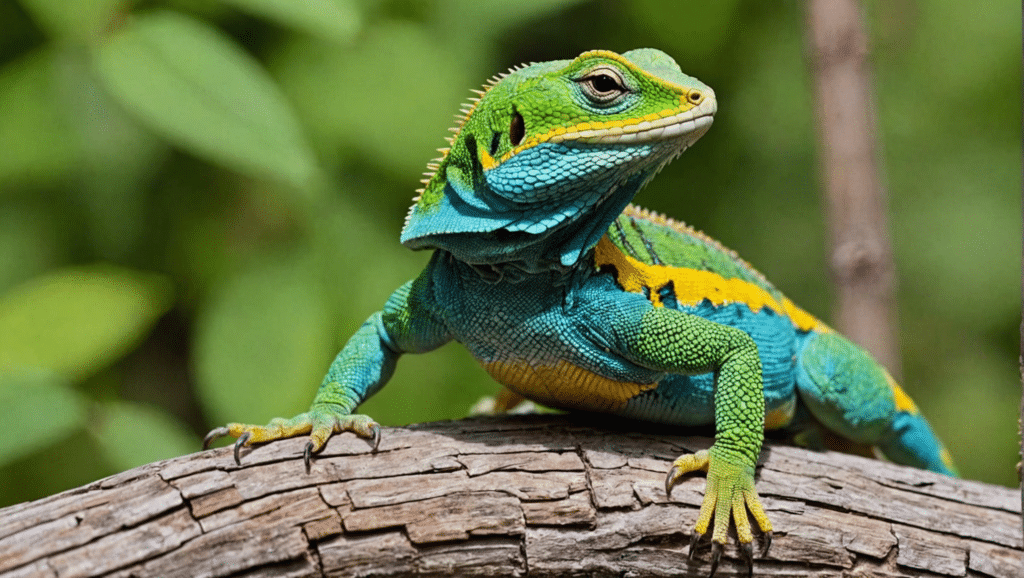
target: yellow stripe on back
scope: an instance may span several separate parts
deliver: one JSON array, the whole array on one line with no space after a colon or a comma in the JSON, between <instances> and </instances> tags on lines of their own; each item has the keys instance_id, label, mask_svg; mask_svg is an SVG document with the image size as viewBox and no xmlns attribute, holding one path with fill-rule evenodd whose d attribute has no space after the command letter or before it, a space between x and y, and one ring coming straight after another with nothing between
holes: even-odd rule
<instances>
[{"instance_id":1,"label":"yellow stripe on back","mask_svg":"<svg viewBox=\"0 0 1024 578\"><path fill-rule=\"evenodd\" d=\"M825 325L784 297L780 300L758 285L738 278L726 278L714 272L644 263L623 253L605 235L595 248L595 266L599 268L606 265L615 267L619 284L628 292L643 293L645 289L655 307L663 306L658 291L672 283L674 294L680 305L695 306L706 299L714 305L718 306L730 303L743 303L756 313L767 307L778 314L788 316L795 326L802 330L829 330Z\"/></svg>"}]
</instances>

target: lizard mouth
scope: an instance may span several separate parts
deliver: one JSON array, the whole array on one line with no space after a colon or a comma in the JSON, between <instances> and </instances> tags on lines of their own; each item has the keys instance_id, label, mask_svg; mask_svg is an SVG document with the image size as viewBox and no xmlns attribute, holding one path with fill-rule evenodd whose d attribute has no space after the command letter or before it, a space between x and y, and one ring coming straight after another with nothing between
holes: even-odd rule
<instances>
[{"instance_id":1,"label":"lizard mouth","mask_svg":"<svg viewBox=\"0 0 1024 578\"><path fill-rule=\"evenodd\" d=\"M707 99L698 106L670 116L628 124L598 128L591 128L552 136L549 142L572 142L592 144L637 144L666 141L684 137L688 144L694 142L708 130L713 120L717 107L715 99Z\"/></svg>"}]
</instances>

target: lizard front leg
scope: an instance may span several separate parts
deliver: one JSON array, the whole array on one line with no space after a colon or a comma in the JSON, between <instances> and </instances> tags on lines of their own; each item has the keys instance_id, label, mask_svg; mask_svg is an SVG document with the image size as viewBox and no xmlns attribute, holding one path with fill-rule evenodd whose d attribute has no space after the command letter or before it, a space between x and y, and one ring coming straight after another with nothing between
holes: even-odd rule
<instances>
[{"instance_id":1,"label":"lizard front leg","mask_svg":"<svg viewBox=\"0 0 1024 578\"><path fill-rule=\"evenodd\" d=\"M331 435L348 430L371 440L375 451L380 440L380 426L369 416L351 413L364 401L382 387L391 378L400 354L424 352L436 348L450 340L447 329L431 314L429 276L426 272L418 278L404 285L393 294L382 311L373 314L350 339L332 363L308 411L289 419L275 418L266 425L231 423L211 431L204 440L204 448L217 438L231 436L238 438L234 448L235 461L240 464L240 449L254 444L308 434L309 438L304 450L305 468L309 471L312 454L321 450Z\"/></svg>"},{"instance_id":2,"label":"lizard front leg","mask_svg":"<svg viewBox=\"0 0 1024 578\"><path fill-rule=\"evenodd\" d=\"M730 519L735 522L741 551L751 568L753 555L751 526L747 516L748 508L765 537L764 555L770 545L772 528L754 486L754 467L763 442L765 406L762 384L762 368L756 344L747 333L700 317L664 307L641 307L641 314L612 325L626 357L638 365L670 373L693 374L714 372L716 377L714 394L716 437L711 449L680 457L675 461L666 479L667 493L687 473L700 470L707 472L707 488L691 540L690 553L691 559L696 542L706 533L713 517L712 576L727 538Z\"/></svg>"}]
</instances>

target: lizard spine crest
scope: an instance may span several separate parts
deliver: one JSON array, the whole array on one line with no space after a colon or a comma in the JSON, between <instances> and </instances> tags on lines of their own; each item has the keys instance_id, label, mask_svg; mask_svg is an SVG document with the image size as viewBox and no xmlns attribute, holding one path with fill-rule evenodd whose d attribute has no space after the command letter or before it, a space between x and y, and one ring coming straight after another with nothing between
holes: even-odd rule
<instances>
[{"instance_id":1,"label":"lizard spine crest","mask_svg":"<svg viewBox=\"0 0 1024 578\"><path fill-rule=\"evenodd\" d=\"M453 135L444 137L449 146L436 149L442 155L427 162L427 170L422 174L424 178L419 181L423 186L416 189L413 204L407 212L405 219L405 226L409 223L417 203L437 174L446 159L465 124L472 115L480 101L488 91L509 75L534 64L536 64L532 62L519 64L510 68L505 72L496 74L482 84L482 89L469 89L475 96L469 97L467 101L460 106L459 112L454 115L456 124L447 130Z\"/></svg>"}]
</instances>

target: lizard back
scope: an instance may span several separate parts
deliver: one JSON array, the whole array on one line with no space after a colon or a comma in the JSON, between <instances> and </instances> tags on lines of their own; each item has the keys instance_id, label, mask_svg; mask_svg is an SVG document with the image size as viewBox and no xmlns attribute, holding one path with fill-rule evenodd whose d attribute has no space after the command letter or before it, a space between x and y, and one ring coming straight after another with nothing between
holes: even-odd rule
<instances>
[{"instance_id":1,"label":"lizard back","mask_svg":"<svg viewBox=\"0 0 1024 578\"><path fill-rule=\"evenodd\" d=\"M710 305L745 304L756 314L766 307L775 313L788 317L798 331L830 331L826 325L790 301L759 272L735 253L701 232L678 221L630 204L612 224L595 249L595 267L614 269L617 280L624 290L646 294L655 306L696 307L706 300Z\"/></svg>"}]
</instances>

